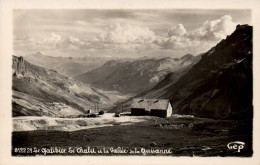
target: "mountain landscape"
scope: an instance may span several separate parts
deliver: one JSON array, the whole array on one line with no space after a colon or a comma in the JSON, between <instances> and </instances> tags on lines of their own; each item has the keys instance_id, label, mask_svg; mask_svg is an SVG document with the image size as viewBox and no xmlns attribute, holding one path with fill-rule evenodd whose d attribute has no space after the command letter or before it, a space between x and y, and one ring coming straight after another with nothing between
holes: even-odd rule
<instances>
[{"instance_id":1,"label":"mountain landscape","mask_svg":"<svg viewBox=\"0 0 260 165\"><path fill-rule=\"evenodd\" d=\"M61 75L56 71L43 68L32 64L27 61L22 57L13 56L13 116L39 116L43 115L60 117L69 116L77 116L81 114L85 114L88 109L95 110L96 102L100 103L100 108L106 107L105 108L109 107L115 103L115 101L120 100L119 95L115 92L106 92L95 89L81 82L75 80L66 76Z\"/></svg>"},{"instance_id":2,"label":"mountain landscape","mask_svg":"<svg viewBox=\"0 0 260 165\"><path fill-rule=\"evenodd\" d=\"M51 112L61 108L75 110L76 114L84 113L88 109L95 109L95 102L99 102L100 107L111 112L118 111L121 107L120 101L123 102L125 111L129 111L129 106L132 100L128 97L159 98L170 99L174 110L174 114L181 114L220 119L230 118L248 115L252 117L252 27L247 25L238 25L235 31L209 50L208 52L195 56L188 54L180 58L172 58L168 57L160 59L152 58L142 58L134 60L126 59L116 59L105 62L105 59L99 63L97 68L88 67L93 70L78 75L74 78L61 75L56 70L52 69L46 69L40 66L48 68L52 66L64 73L61 68L67 68L66 72L74 70L75 73L69 73L73 75L81 72L86 65L80 64L79 59L71 58L50 57L37 53L26 58L40 65L36 66L21 57L13 57L13 95L14 115L23 114L23 115L38 114L40 110ZM18 110L21 106L25 111ZM37 111L31 109L37 106ZM60 113L53 112L55 115Z\"/></svg>"},{"instance_id":3,"label":"mountain landscape","mask_svg":"<svg viewBox=\"0 0 260 165\"><path fill-rule=\"evenodd\" d=\"M200 60L201 56L195 56L188 54L180 58L172 58L168 57L160 59L150 58L143 58L132 61L119 60L115 60L109 61L100 67L91 71L81 74L74 78L85 83L90 84L95 87L106 90L116 90L123 93L128 94L137 94L141 92L149 89L155 86L159 82L164 79L166 75L170 73L174 75L175 78L172 83L180 77L185 73L195 64Z\"/></svg>"},{"instance_id":4,"label":"mountain landscape","mask_svg":"<svg viewBox=\"0 0 260 165\"><path fill-rule=\"evenodd\" d=\"M254 157L253 139L257 139L253 133L254 124L256 119L253 92L253 58L253 29L253 19L252 8L226 9L215 9L140 9L134 8L130 10L116 8L112 9L32 9L18 9L12 10L13 23L12 46L12 96L11 101L12 123L11 152L12 156L108 156L156 156L223 157ZM4 96L4 102L9 99Z\"/></svg>"},{"instance_id":5,"label":"mountain landscape","mask_svg":"<svg viewBox=\"0 0 260 165\"><path fill-rule=\"evenodd\" d=\"M187 114L202 117L221 119L232 118L238 118L242 116L245 118L252 119L252 89L253 91L252 82L252 27L247 25L238 25L236 29L232 34L202 55L201 60L196 64L186 73L176 81L175 80L174 74L170 73L152 89L144 92L135 97L154 98L165 98L170 99L175 113L178 114ZM124 103L126 110L131 101L130 99L129 101Z\"/></svg>"},{"instance_id":6,"label":"mountain landscape","mask_svg":"<svg viewBox=\"0 0 260 165\"><path fill-rule=\"evenodd\" d=\"M30 57L32 61L40 66L35 65L21 57L13 56L13 82L12 86L13 94L12 102L13 132L12 144L16 147L25 147L58 146L65 149L69 148L66 140L70 139L70 146L87 145L99 149L109 146L116 147L120 144L130 150L139 146L147 148L154 146L160 149L167 147L173 152L169 155L191 156L195 155L208 156L226 156L230 155L249 156L253 153L252 149L253 85L252 62L252 26L238 24L235 31L205 53L195 56L188 54L180 58L149 58L104 60L94 66L87 67L86 61L75 58L45 57L39 53ZM166 118L162 118L154 116L132 116L129 112L133 98L169 99L173 109L173 116ZM247 144L240 155L234 150L227 150L227 144L238 139ZM97 114L101 111L106 113L90 119L87 114ZM12 155L22 155L15 150L12 150ZM119 111L125 116L116 117ZM120 139L114 138L120 135Z\"/></svg>"}]
</instances>

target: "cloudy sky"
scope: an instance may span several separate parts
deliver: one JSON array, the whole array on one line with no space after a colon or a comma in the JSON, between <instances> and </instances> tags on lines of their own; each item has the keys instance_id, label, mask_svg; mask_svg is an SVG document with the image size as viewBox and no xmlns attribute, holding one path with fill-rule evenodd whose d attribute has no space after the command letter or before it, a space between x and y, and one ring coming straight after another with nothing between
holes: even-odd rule
<instances>
[{"instance_id":1,"label":"cloudy sky","mask_svg":"<svg viewBox=\"0 0 260 165\"><path fill-rule=\"evenodd\" d=\"M18 9L13 12L14 48L14 55L27 55L39 52L52 56L116 56L121 57L164 56L179 57L189 53L195 55L205 52L221 40L234 31L237 24L251 24L251 10L167 10L74 10L24 10Z\"/></svg>"}]
</instances>

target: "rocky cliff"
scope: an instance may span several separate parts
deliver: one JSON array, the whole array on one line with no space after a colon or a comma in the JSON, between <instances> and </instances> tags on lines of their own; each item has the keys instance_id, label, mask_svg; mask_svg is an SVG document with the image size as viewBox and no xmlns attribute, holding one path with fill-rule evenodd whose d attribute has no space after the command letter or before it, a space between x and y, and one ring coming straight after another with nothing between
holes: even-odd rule
<instances>
[{"instance_id":1,"label":"rocky cliff","mask_svg":"<svg viewBox=\"0 0 260 165\"><path fill-rule=\"evenodd\" d=\"M25 72L25 65L23 57L19 57L13 56L12 63L12 72L13 76L20 77L24 76Z\"/></svg>"}]
</instances>

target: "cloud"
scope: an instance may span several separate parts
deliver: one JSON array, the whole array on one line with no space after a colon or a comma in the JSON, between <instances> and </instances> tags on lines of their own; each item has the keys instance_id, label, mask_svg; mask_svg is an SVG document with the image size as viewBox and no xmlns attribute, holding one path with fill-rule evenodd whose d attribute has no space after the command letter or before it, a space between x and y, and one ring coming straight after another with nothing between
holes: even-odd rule
<instances>
[{"instance_id":1,"label":"cloud","mask_svg":"<svg viewBox=\"0 0 260 165\"><path fill-rule=\"evenodd\" d=\"M115 23L117 24L110 25L105 28L105 32L98 34L100 35L96 38L100 41L105 43L114 44L127 44L140 43L138 44L147 43L152 43L155 39L156 37L153 31L152 32L149 28L145 27L134 26L129 24L125 24Z\"/></svg>"},{"instance_id":2,"label":"cloud","mask_svg":"<svg viewBox=\"0 0 260 165\"><path fill-rule=\"evenodd\" d=\"M187 31L183 25L179 24L170 28L168 31L168 37L167 37L160 39L155 40L154 43L158 45L162 48L165 49L186 49L199 51L206 51L211 47L213 46L222 39L226 38L226 36L231 34L235 29L238 23L233 22L232 18L230 15L226 15L218 19L211 21L206 20L208 21L203 22L199 28L189 31Z\"/></svg>"},{"instance_id":3,"label":"cloud","mask_svg":"<svg viewBox=\"0 0 260 165\"><path fill-rule=\"evenodd\" d=\"M194 39L207 40L220 40L224 38L228 35L232 33L235 29L235 28L238 23L233 22L232 17L229 15L225 15L219 19L211 21L208 21L208 20L202 23L201 27L190 32L189 33L189 37Z\"/></svg>"},{"instance_id":4,"label":"cloud","mask_svg":"<svg viewBox=\"0 0 260 165\"><path fill-rule=\"evenodd\" d=\"M33 50L37 51L52 50L58 49L60 44L62 41L62 37L59 35L53 32L46 37L42 36L43 35L38 36L29 34L17 36L15 36L14 43L14 48L18 50Z\"/></svg>"},{"instance_id":5,"label":"cloud","mask_svg":"<svg viewBox=\"0 0 260 165\"><path fill-rule=\"evenodd\" d=\"M156 52L163 51L168 53L170 51L174 53L179 52L198 54L206 51L217 44L220 40L225 38L234 31L237 24L233 21L231 16L227 15L215 20L203 22L198 28L191 30L187 30L182 24L178 24L169 28L164 34L159 35L155 35L155 33L147 27L134 25L127 23L117 23L106 26L99 26L101 32L99 31L92 34L96 35L88 35L75 37L75 35L64 35L62 36L53 32L47 34L45 33L40 33L37 35L26 35L16 36L14 42L15 49L22 50L34 50L38 51L53 50L63 52L74 51L89 51L94 52L96 51L111 52L123 54L133 54L138 53L142 54L153 51ZM79 25L83 25L87 32L89 27L84 25L86 22L77 21L73 22Z\"/></svg>"},{"instance_id":6,"label":"cloud","mask_svg":"<svg viewBox=\"0 0 260 165\"><path fill-rule=\"evenodd\" d=\"M28 45L32 47L35 45L35 41L33 37L31 36L33 35L27 34L25 35L21 35L15 36L14 41L14 48L17 49L23 49L27 47Z\"/></svg>"},{"instance_id":7,"label":"cloud","mask_svg":"<svg viewBox=\"0 0 260 165\"><path fill-rule=\"evenodd\" d=\"M67 36L69 37L65 37L62 41L57 44L57 48L61 50L62 51L73 50L88 49L86 50L95 49L110 49L115 48L115 44L107 44L100 41L95 38L91 39L87 39L85 38L81 39L73 36Z\"/></svg>"},{"instance_id":8,"label":"cloud","mask_svg":"<svg viewBox=\"0 0 260 165\"><path fill-rule=\"evenodd\" d=\"M74 22L77 24L82 25L87 25L87 23L83 21L78 20Z\"/></svg>"},{"instance_id":9,"label":"cloud","mask_svg":"<svg viewBox=\"0 0 260 165\"><path fill-rule=\"evenodd\" d=\"M56 48L58 48L65 51L71 49L89 49L93 50L94 49L98 50L105 49L115 50L116 51L117 49L129 51L129 50L134 51L139 51L147 48L151 49L152 48L158 47L159 46L153 44L153 42L156 38L156 36L153 31L146 27L134 26L135 25L115 23L117 24L112 24L108 26L104 27L104 31L96 35L96 37L92 38L85 38L81 39L73 36L69 36L62 39L56 40L59 41L55 44ZM77 21L77 23L81 23L79 22Z\"/></svg>"},{"instance_id":10,"label":"cloud","mask_svg":"<svg viewBox=\"0 0 260 165\"><path fill-rule=\"evenodd\" d=\"M50 37L43 38L42 40L36 43L36 45L38 45L47 49L55 49L57 45L61 40L61 36L56 34L57 33L54 33L52 32Z\"/></svg>"},{"instance_id":11,"label":"cloud","mask_svg":"<svg viewBox=\"0 0 260 165\"><path fill-rule=\"evenodd\" d=\"M64 49L79 49L80 46L84 44L80 39L72 36L69 36L67 37L60 42L57 46L59 47L57 48Z\"/></svg>"},{"instance_id":12,"label":"cloud","mask_svg":"<svg viewBox=\"0 0 260 165\"><path fill-rule=\"evenodd\" d=\"M182 24L178 24L177 26L173 27L171 27L168 31L168 35L169 37L176 36L184 36L182 35L186 34L186 30Z\"/></svg>"}]
</instances>

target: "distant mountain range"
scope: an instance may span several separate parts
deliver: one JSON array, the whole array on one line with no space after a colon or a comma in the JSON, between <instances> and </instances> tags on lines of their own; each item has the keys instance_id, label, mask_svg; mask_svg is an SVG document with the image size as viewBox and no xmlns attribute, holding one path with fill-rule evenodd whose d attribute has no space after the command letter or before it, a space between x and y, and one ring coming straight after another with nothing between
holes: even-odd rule
<instances>
[{"instance_id":1,"label":"distant mountain range","mask_svg":"<svg viewBox=\"0 0 260 165\"><path fill-rule=\"evenodd\" d=\"M252 119L253 108L252 103L253 90L252 67L252 27L247 25L238 25L235 31L229 36L207 52L203 54L201 60L196 64L186 73L176 81L173 73L170 73L153 88L142 93L134 97L155 98L165 98L170 99L173 107L173 112L177 114L189 114L202 117L222 119L233 118L245 118ZM124 102L126 110L129 106L131 100Z\"/></svg>"},{"instance_id":2,"label":"distant mountain range","mask_svg":"<svg viewBox=\"0 0 260 165\"><path fill-rule=\"evenodd\" d=\"M37 53L30 55L24 57L27 61L35 65L46 68L47 69L53 69L57 71L58 73L71 77L81 74L94 69L102 65L106 62L115 58L109 57L61 57L57 57L49 56L45 55L40 52L37 52Z\"/></svg>"},{"instance_id":3,"label":"distant mountain range","mask_svg":"<svg viewBox=\"0 0 260 165\"><path fill-rule=\"evenodd\" d=\"M78 80L90 84L95 87L106 90L116 90L126 94L131 93L136 94L151 88L159 82L164 79L167 74L171 73L175 76L175 80L182 76L185 72L200 60L201 56L195 56L188 54L180 58L173 58L175 59L169 57L161 59L146 58L138 59L133 61L119 60L113 60L109 61L100 67L88 72L82 74L75 77Z\"/></svg>"}]
</instances>

